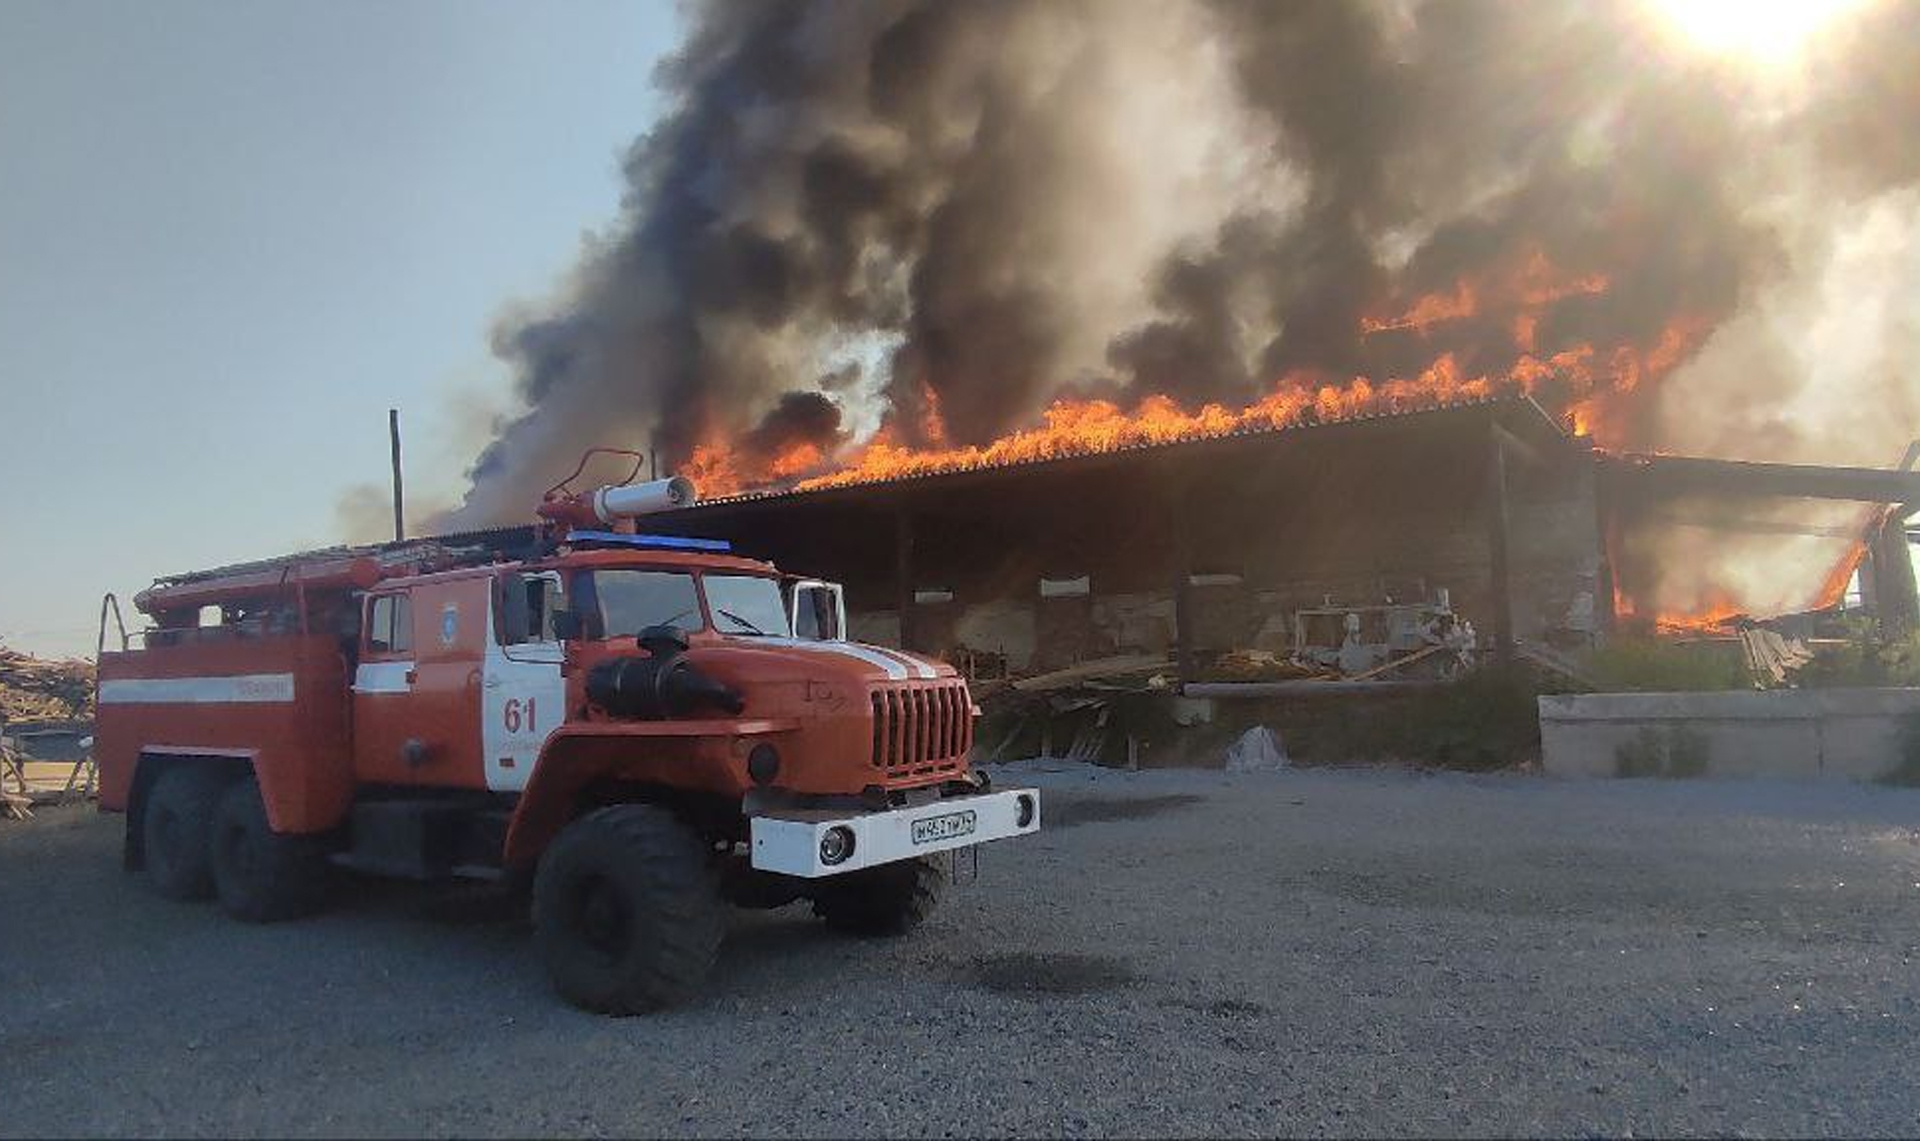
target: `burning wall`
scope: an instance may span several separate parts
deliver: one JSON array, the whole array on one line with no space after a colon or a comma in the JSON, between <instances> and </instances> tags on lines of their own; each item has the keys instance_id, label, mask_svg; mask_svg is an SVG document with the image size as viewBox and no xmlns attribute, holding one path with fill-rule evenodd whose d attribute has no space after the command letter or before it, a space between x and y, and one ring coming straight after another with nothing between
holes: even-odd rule
<instances>
[{"instance_id":1,"label":"burning wall","mask_svg":"<svg viewBox=\"0 0 1920 1141\"><path fill-rule=\"evenodd\" d=\"M627 211L549 307L503 323L495 347L517 372L525 407L476 461L459 525L513 520L586 443L652 443L710 493L798 481L813 487L1524 391L1609 447L1776 459L1888 464L1920 429L1920 388L1903 372L1920 342L1920 239L1920 43L1911 6L1884 0L1838 19L1785 77L1692 52L1665 37L1643 3L1221 2L1117 6L1090 0L1039 5L820 2L704 7L662 79L675 107L629 154ZM1716 546L1700 554L1650 531L1619 543L1640 606L1665 610L1719 597L1750 611L1813 592L1832 570L1772 558L1777 546Z\"/></svg>"}]
</instances>

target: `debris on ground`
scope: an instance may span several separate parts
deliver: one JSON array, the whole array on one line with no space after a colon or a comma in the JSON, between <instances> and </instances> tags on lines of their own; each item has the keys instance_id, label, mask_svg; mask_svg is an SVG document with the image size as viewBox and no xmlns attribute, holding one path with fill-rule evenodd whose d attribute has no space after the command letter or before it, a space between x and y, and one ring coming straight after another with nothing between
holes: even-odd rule
<instances>
[{"instance_id":1,"label":"debris on ground","mask_svg":"<svg viewBox=\"0 0 1920 1141\"><path fill-rule=\"evenodd\" d=\"M1289 767L1290 763L1278 735L1265 726L1256 726L1249 729L1227 749L1224 767L1228 772L1258 772L1277 771Z\"/></svg>"}]
</instances>

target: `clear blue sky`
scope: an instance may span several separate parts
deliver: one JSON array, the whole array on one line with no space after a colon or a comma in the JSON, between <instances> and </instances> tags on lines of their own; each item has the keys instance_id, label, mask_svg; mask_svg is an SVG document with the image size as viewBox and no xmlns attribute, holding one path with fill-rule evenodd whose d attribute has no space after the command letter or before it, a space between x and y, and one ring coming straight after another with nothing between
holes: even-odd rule
<instances>
[{"instance_id":1,"label":"clear blue sky","mask_svg":"<svg viewBox=\"0 0 1920 1141\"><path fill-rule=\"evenodd\" d=\"M546 296L576 258L583 234L612 220L620 197L619 155L660 111L650 75L680 29L671 5L573 0L553 6L483 0L291 3L0 0L0 544L0 641L38 653L92 653L96 607L107 589L128 597L157 575L336 541L336 505L347 487L386 481L385 409L400 406L406 426L410 499L451 496L475 441L472 409L505 406L509 380L487 352L488 329L506 304Z\"/></svg>"}]
</instances>

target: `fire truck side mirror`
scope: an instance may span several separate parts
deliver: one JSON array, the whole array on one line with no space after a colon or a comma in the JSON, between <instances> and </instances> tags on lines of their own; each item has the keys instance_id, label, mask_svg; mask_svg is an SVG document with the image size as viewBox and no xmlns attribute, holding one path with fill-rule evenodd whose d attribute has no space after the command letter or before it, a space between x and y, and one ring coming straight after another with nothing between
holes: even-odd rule
<instances>
[{"instance_id":1,"label":"fire truck side mirror","mask_svg":"<svg viewBox=\"0 0 1920 1141\"><path fill-rule=\"evenodd\" d=\"M554 636L560 641L573 641L582 637L583 623L578 612L568 609L556 609L550 612L550 619Z\"/></svg>"},{"instance_id":2,"label":"fire truck side mirror","mask_svg":"<svg viewBox=\"0 0 1920 1141\"><path fill-rule=\"evenodd\" d=\"M812 640L838 641L847 639L843 588L839 584L807 579L793 582L789 596L790 624L796 637Z\"/></svg>"}]
</instances>

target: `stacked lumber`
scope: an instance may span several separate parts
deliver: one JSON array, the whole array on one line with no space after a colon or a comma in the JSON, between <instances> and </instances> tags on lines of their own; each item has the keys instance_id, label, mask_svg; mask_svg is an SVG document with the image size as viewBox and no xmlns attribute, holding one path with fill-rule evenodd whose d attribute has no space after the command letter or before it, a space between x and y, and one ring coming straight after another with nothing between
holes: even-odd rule
<instances>
[{"instance_id":1,"label":"stacked lumber","mask_svg":"<svg viewBox=\"0 0 1920 1141\"><path fill-rule=\"evenodd\" d=\"M1170 669L1174 663L1164 655L1137 654L1114 656L1090 660L1065 668L1012 681L1012 688L1024 693L1043 693L1103 683L1126 684L1131 687L1147 688L1151 679L1134 683L1127 681Z\"/></svg>"},{"instance_id":2,"label":"stacked lumber","mask_svg":"<svg viewBox=\"0 0 1920 1141\"><path fill-rule=\"evenodd\" d=\"M1788 640L1777 632L1757 625L1744 628L1739 631L1745 662L1757 688L1774 688L1787 684L1789 675L1814 660L1815 655L1801 639Z\"/></svg>"},{"instance_id":3,"label":"stacked lumber","mask_svg":"<svg viewBox=\"0 0 1920 1141\"><path fill-rule=\"evenodd\" d=\"M1338 678L1338 670L1280 657L1271 651L1256 649L1240 649L1223 654L1213 661L1202 680L1215 681L1272 681Z\"/></svg>"},{"instance_id":4,"label":"stacked lumber","mask_svg":"<svg viewBox=\"0 0 1920 1141\"><path fill-rule=\"evenodd\" d=\"M84 719L91 716L94 686L94 665L84 660L49 660L36 658L0 645L0 722Z\"/></svg>"}]
</instances>

